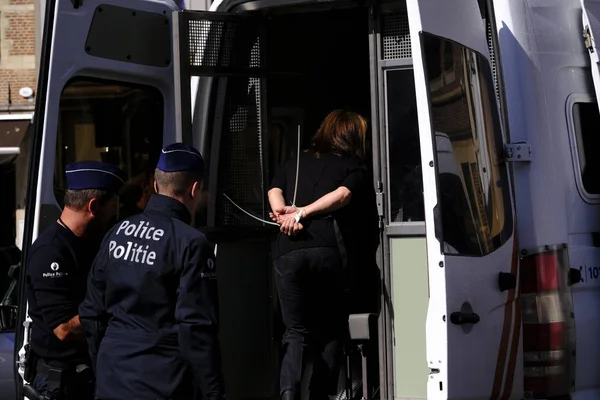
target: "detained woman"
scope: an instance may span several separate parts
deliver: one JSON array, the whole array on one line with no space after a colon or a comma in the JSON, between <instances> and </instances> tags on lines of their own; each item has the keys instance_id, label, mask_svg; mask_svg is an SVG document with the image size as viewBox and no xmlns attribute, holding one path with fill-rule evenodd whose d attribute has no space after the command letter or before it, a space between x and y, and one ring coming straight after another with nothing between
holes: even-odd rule
<instances>
[{"instance_id":1,"label":"detained woman","mask_svg":"<svg viewBox=\"0 0 600 400\"><path fill-rule=\"evenodd\" d=\"M286 329L283 340L284 353L280 376L280 387L282 400L298 400L305 365L310 358L313 367L310 385L310 399L324 399L336 393L343 343L347 330L348 312L344 298L347 277L344 271L344 260L351 257L351 249L361 242L365 253L373 254L378 244L376 208L373 189L365 162L365 150L367 123L363 117L353 112L336 110L325 118L313 139L310 148L299 154L299 169L295 157L277 169L268 195L273 219L281 225L281 232L277 240L276 257L274 264L276 284L281 305L283 320ZM291 203L296 192L296 204ZM296 188L296 172L298 168L297 190ZM356 240L361 234L365 239ZM352 236L351 231L361 233Z\"/></svg>"}]
</instances>

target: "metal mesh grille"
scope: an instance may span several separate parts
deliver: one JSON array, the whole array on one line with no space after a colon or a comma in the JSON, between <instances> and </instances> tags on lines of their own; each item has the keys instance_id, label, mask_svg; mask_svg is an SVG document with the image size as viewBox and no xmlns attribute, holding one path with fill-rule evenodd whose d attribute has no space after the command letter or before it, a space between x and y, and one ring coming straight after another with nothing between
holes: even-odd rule
<instances>
[{"instance_id":1,"label":"metal mesh grille","mask_svg":"<svg viewBox=\"0 0 600 400\"><path fill-rule=\"evenodd\" d=\"M408 17L406 10L400 11L388 14L384 14L382 20L383 52L382 50L384 60L407 59L412 57L410 35Z\"/></svg>"},{"instance_id":2,"label":"metal mesh grille","mask_svg":"<svg viewBox=\"0 0 600 400\"><path fill-rule=\"evenodd\" d=\"M260 78L234 77L227 80L227 96L220 150L218 181L219 193L216 204L217 208L215 219L216 226L249 225L260 225L261 223L243 213L222 195L225 194L246 211L251 213L258 217L263 218L263 163L260 109Z\"/></svg>"},{"instance_id":3,"label":"metal mesh grille","mask_svg":"<svg viewBox=\"0 0 600 400\"><path fill-rule=\"evenodd\" d=\"M234 17L212 16L204 14L196 15L184 12L180 18L187 18L186 23L187 32L182 33L182 46L189 46L189 66L191 75L212 75L218 77L218 86L225 85L222 113L220 116L221 126L214 211L214 222L216 227L262 224L239 210L237 206L259 218L264 218L265 201L263 175L262 131L261 110L261 80L260 76L263 65L262 37L263 29L260 23Z\"/></svg>"},{"instance_id":4,"label":"metal mesh grille","mask_svg":"<svg viewBox=\"0 0 600 400\"><path fill-rule=\"evenodd\" d=\"M241 67L248 68L247 49L252 49L256 54L250 68L261 68L259 33L260 33L258 26L247 24L239 24L233 21L190 20L188 28L188 42L190 53L190 65L196 67Z\"/></svg>"},{"instance_id":5,"label":"metal mesh grille","mask_svg":"<svg viewBox=\"0 0 600 400\"><path fill-rule=\"evenodd\" d=\"M495 54L495 50L493 40L492 25L488 20L487 25L487 36L488 46L491 64L493 76L494 85L496 96L498 101L500 101L499 89L498 85L497 72L497 62Z\"/></svg>"},{"instance_id":6,"label":"metal mesh grille","mask_svg":"<svg viewBox=\"0 0 600 400\"><path fill-rule=\"evenodd\" d=\"M263 154L262 150L263 146L262 139L262 122L261 86L261 82L260 78L252 77L249 80L248 91L248 95L254 94L257 116L257 135L259 148L261 178L263 175ZM250 61L250 67L260 67L260 37L257 37L257 42L252 46Z\"/></svg>"}]
</instances>

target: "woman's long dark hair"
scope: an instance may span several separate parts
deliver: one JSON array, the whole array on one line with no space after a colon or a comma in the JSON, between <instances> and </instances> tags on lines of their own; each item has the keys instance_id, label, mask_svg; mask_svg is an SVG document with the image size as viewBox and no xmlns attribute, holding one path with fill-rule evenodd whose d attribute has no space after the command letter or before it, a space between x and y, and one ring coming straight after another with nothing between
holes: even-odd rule
<instances>
[{"instance_id":1,"label":"woman's long dark hair","mask_svg":"<svg viewBox=\"0 0 600 400\"><path fill-rule=\"evenodd\" d=\"M365 157L367 122L365 118L358 114L350 111L342 110L335 110L326 116L312 140L310 150L314 151L317 157L329 151L339 155L354 156L364 161Z\"/></svg>"}]
</instances>

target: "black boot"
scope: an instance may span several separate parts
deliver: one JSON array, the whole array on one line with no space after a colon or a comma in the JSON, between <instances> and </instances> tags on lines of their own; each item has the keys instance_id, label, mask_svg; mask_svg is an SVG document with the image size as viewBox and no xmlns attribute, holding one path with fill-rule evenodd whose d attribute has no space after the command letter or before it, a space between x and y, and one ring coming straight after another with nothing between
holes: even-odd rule
<instances>
[{"instance_id":1,"label":"black boot","mask_svg":"<svg viewBox=\"0 0 600 400\"><path fill-rule=\"evenodd\" d=\"M295 394L294 392L290 390L287 390L283 392L281 396L281 400L295 400Z\"/></svg>"}]
</instances>

